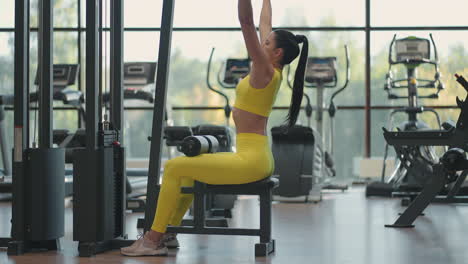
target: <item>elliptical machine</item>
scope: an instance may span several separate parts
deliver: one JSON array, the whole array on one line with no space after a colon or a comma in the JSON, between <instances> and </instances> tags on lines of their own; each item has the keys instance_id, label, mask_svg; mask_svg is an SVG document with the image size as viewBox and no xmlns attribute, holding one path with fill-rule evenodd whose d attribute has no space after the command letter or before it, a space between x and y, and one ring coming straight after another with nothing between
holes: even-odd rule
<instances>
[{"instance_id":1,"label":"elliptical machine","mask_svg":"<svg viewBox=\"0 0 468 264\"><path fill-rule=\"evenodd\" d=\"M418 99L438 99L439 94L444 88L444 84L441 82L437 49L431 33L430 40L412 36L400 39L396 39L396 34L395 34L390 45L389 52L389 70L386 76L386 82L384 88L387 93L390 100L399 99L408 99L408 106L394 110L389 114L387 129L390 131L396 129L403 132L408 132L421 131L430 129L427 124L417 119L417 115L425 112L429 112L433 113L438 123L439 129L441 129L441 122L438 114L434 109L424 107L419 105ZM369 183L366 188L366 196L379 196L390 197L395 192L404 193L415 192L419 192L423 187L432 174L432 166L438 162L438 158L435 153L434 146L417 146L413 148L414 154L414 158L411 164L399 156L395 169L391 175L386 180L385 173L389 146L386 142L381 180L382 181ZM429 64L434 66L435 75L433 80L421 79L417 78L417 73L418 67L423 64ZM392 66L400 64L404 65L408 76L404 79L394 79L392 72ZM407 113L408 120L396 126L393 126L393 116L398 113ZM418 95L418 88L431 89L437 89L437 92L427 95ZM393 92L396 89L407 89L407 95L398 95ZM434 49L434 60L431 60L431 46L430 41ZM394 51L396 60L394 60Z\"/></svg>"},{"instance_id":2,"label":"elliptical machine","mask_svg":"<svg viewBox=\"0 0 468 264\"><path fill-rule=\"evenodd\" d=\"M325 189L346 190L348 185L338 185L330 183L331 177L337 176L332 156L334 147L333 143L334 126L333 122L336 112L334 101L335 97L345 89L349 82L350 74L349 51L345 45L346 63L346 77L344 85L331 95L329 106L325 106L325 90L336 88L338 84L338 78L336 70L336 57L309 57L305 77L305 88L317 88L317 107L311 107L310 98L305 92L306 104L305 110L307 118L307 126L296 125L290 128L283 126L273 127L271 131L272 135L272 150L275 161L275 170L273 175L280 180L279 187L274 190L274 199L282 201L310 201L319 202L322 198L321 191ZM324 139L323 115L327 109L330 119L330 136L327 143ZM312 113L315 109L316 113L316 130L311 127ZM287 78L288 85L292 88L289 78Z\"/></svg>"}]
</instances>

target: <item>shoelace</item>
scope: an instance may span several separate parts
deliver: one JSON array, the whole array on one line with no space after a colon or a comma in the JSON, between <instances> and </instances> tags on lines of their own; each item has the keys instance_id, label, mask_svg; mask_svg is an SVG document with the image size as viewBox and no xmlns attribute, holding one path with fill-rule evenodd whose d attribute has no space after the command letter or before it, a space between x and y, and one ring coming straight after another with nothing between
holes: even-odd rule
<instances>
[{"instance_id":1,"label":"shoelace","mask_svg":"<svg viewBox=\"0 0 468 264\"><path fill-rule=\"evenodd\" d=\"M160 243L157 247L157 249L159 249L163 247L165 247L165 242L168 242L176 238L175 234L167 234L169 235L165 235ZM144 234L144 232L137 234L137 240L144 239L145 232Z\"/></svg>"},{"instance_id":2,"label":"shoelace","mask_svg":"<svg viewBox=\"0 0 468 264\"><path fill-rule=\"evenodd\" d=\"M144 232L140 233L137 235L137 240L139 240L143 238L144 236Z\"/></svg>"}]
</instances>

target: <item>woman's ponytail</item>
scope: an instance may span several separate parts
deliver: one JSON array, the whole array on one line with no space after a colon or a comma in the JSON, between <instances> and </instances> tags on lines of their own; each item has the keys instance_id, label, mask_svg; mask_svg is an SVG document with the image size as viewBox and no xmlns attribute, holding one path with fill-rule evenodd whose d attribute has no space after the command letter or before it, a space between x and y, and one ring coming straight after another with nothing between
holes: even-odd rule
<instances>
[{"instance_id":1,"label":"woman's ponytail","mask_svg":"<svg viewBox=\"0 0 468 264\"><path fill-rule=\"evenodd\" d=\"M294 126L298 118L299 112L300 112L304 89L304 80L307 61L308 55L308 40L305 36L301 35L296 35L296 39L297 43L303 43L302 51L301 52L299 62L295 74L293 86L293 91L289 111L287 118L287 122L289 127Z\"/></svg>"}]
</instances>

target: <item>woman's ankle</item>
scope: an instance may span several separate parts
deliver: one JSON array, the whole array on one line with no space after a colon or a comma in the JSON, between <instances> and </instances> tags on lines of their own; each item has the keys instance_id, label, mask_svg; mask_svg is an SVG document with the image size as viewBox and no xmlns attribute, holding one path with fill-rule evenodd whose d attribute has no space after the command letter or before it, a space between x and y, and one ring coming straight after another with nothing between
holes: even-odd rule
<instances>
[{"instance_id":1,"label":"woman's ankle","mask_svg":"<svg viewBox=\"0 0 468 264\"><path fill-rule=\"evenodd\" d=\"M151 241L158 244L161 242L164 235L164 233L161 233L153 230L149 230L145 235L145 239L146 238Z\"/></svg>"}]
</instances>

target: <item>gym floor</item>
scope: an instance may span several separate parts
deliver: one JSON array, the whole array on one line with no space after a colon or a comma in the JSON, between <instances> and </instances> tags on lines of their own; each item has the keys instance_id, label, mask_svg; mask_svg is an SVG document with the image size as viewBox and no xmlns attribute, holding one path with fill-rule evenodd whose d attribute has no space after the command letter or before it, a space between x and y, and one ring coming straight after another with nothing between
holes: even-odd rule
<instances>
[{"instance_id":1,"label":"gym floor","mask_svg":"<svg viewBox=\"0 0 468 264\"><path fill-rule=\"evenodd\" d=\"M152 263L270 263L369 264L407 264L423 263L427 264L456 263L468 263L467 243L468 209L467 205L430 205L425 214L416 221L416 227L412 229L395 229L385 228L384 224L392 223L396 218L398 212L402 211L399 200L378 198L365 199L363 186L355 186L346 192L326 193L322 202L317 204L274 203L273 208L273 237L276 241L276 253L268 257L254 258L254 245L259 238L254 237L224 236L180 235L181 249L171 250L169 257L145 257L131 258L121 256L118 251L109 252L90 258L77 258L76 243L72 241L72 209L68 207L66 215L66 237L61 240L62 250L58 252L30 253L17 257L8 257L5 249L0 249L0 264L45 263L76 264L81 263L122 263L129 264ZM258 206L256 197L241 197L236 204L231 226L242 227L258 226ZM0 237L8 236L10 227L9 220L11 215L9 203L0 203ZM135 238L138 232L135 228L137 219L142 214L129 214L127 222L129 238Z\"/></svg>"}]
</instances>

